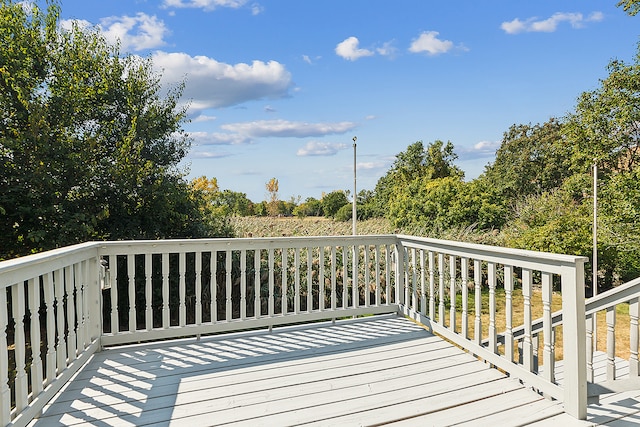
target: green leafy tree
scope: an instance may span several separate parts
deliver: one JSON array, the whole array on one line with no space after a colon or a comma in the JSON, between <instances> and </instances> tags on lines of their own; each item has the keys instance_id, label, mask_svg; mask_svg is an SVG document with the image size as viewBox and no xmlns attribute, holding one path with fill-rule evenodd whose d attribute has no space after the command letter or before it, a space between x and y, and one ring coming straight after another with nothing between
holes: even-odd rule
<instances>
[{"instance_id":1,"label":"green leafy tree","mask_svg":"<svg viewBox=\"0 0 640 427\"><path fill-rule=\"evenodd\" d=\"M1 257L9 257L92 239L183 237L197 236L210 233L182 173L177 166L189 148L189 141L182 127L186 110L177 108L182 86L162 91L150 61L129 55L121 55L117 48L108 44L97 30L74 28L68 31L60 29L58 23L60 7L52 1L44 10L33 4L28 11L22 3L0 0L0 38L3 48L0 58L0 181L0 237Z\"/></svg>"},{"instance_id":2,"label":"green leafy tree","mask_svg":"<svg viewBox=\"0 0 640 427\"><path fill-rule=\"evenodd\" d=\"M341 208L349 203L346 193L343 191L338 190L324 195L321 201L323 210L325 216L328 217L334 218L339 210Z\"/></svg>"},{"instance_id":3,"label":"green leafy tree","mask_svg":"<svg viewBox=\"0 0 640 427\"><path fill-rule=\"evenodd\" d=\"M513 125L504 133L501 145L497 152L494 162L486 168L481 179L491 183L494 188L498 190L501 197L514 201L525 196L542 193L559 187L565 179L571 175L570 162L573 148L567 142L563 134L563 124L556 119L551 119L543 124Z\"/></svg>"},{"instance_id":4,"label":"green leafy tree","mask_svg":"<svg viewBox=\"0 0 640 427\"><path fill-rule=\"evenodd\" d=\"M569 116L567 127L567 134L572 142L578 148L574 151L573 164L575 172L585 173L595 160L603 174L618 170L631 171L637 166L640 160L640 43L633 64L628 64L619 60L612 60L608 66L609 76L601 81L600 87L593 91L584 92L579 98L575 113Z\"/></svg>"},{"instance_id":5,"label":"green leafy tree","mask_svg":"<svg viewBox=\"0 0 640 427\"><path fill-rule=\"evenodd\" d=\"M586 256L591 253L591 237L592 233L591 220L591 202L588 196L590 177L586 175L575 175L565 181L560 188L537 195L531 195L519 201L516 208L517 214L504 230L505 244L510 247Z\"/></svg>"},{"instance_id":6,"label":"green leafy tree","mask_svg":"<svg viewBox=\"0 0 640 427\"><path fill-rule=\"evenodd\" d=\"M636 278L640 273L640 168L636 168L632 173L618 173L600 187L599 200L599 239L599 253L604 252L600 257L614 258L606 263L612 267L604 270L603 281L613 283L617 279L622 282Z\"/></svg>"},{"instance_id":7,"label":"green leafy tree","mask_svg":"<svg viewBox=\"0 0 640 427\"><path fill-rule=\"evenodd\" d=\"M624 11L630 15L630 16L634 16L638 14L640 11L640 0L620 0L617 4L618 7L622 6Z\"/></svg>"},{"instance_id":8,"label":"green leafy tree","mask_svg":"<svg viewBox=\"0 0 640 427\"><path fill-rule=\"evenodd\" d=\"M452 143L436 140L425 148L422 141L418 141L408 146L406 150L396 155L396 159L388 172L378 180L375 189L375 196L368 203L368 209L371 215L392 218L390 213L389 206L394 200L399 191L404 191L409 184L415 180L424 179L429 180L454 176L462 179L464 175L461 169L453 164L457 157Z\"/></svg>"},{"instance_id":9,"label":"green leafy tree","mask_svg":"<svg viewBox=\"0 0 640 427\"><path fill-rule=\"evenodd\" d=\"M305 201L294 208L292 213L296 216L301 218L309 216L322 216L323 214L322 202L312 197L308 197Z\"/></svg>"}]
</instances>

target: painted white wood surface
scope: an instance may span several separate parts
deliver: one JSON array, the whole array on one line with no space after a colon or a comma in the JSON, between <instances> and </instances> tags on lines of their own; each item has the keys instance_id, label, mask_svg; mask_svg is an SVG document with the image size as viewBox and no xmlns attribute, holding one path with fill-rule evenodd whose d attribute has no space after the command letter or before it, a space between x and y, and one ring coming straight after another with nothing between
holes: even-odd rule
<instances>
[{"instance_id":1,"label":"painted white wood surface","mask_svg":"<svg viewBox=\"0 0 640 427\"><path fill-rule=\"evenodd\" d=\"M530 414L554 415L563 412L559 402L547 400L496 370L410 321L394 316L385 315L361 319L275 329L271 332L236 333L197 340L192 339L113 348L94 355L93 359L45 410L41 418L31 423L32 427L55 425L85 425L136 426L157 424L181 426L212 425L363 425L423 418L439 426L449 423L453 408L459 423L480 417L478 407L483 407L484 416L493 416L489 407L500 412L530 404L536 404Z\"/></svg>"}]
</instances>

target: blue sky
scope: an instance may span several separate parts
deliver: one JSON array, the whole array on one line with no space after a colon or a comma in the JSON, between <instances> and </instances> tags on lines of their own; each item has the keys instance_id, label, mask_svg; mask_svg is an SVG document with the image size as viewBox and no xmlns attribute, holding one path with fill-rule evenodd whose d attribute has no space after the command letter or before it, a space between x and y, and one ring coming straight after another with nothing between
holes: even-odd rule
<instances>
[{"instance_id":1,"label":"blue sky","mask_svg":"<svg viewBox=\"0 0 640 427\"><path fill-rule=\"evenodd\" d=\"M189 170L188 179L199 176L216 177L221 188L245 193L255 203L266 198L265 183L272 177L279 179L280 199L320 197L327 192L353 189L353 136L357 136L357 189L373 189L379 177L385 174L398 154L414 142L452 141L459 157L457 164L465 171L467 180L477 177L492 160L504 132L515 123L541 123L552 117L561 117L573 110L579 94L597 87L611 58L633 61L640 33L640 17L629 17L611 0L459 1L393 0L62 0L62 20L76 20L99 26L109 40L120 40L123 51L152 58L166 85L185 80L184 101L189 103L189 121L184 128L192 135L192 149L182 165Z\"/></svg>"}]
</instances>

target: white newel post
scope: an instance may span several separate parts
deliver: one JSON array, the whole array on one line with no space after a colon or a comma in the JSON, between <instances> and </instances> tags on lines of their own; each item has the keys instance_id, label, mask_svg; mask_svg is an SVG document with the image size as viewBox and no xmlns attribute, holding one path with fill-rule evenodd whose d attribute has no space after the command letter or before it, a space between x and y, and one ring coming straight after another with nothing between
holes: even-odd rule
<instances>
[{"instance_id":1,"label":"white newel post","mask_svg":"<svg viewBox=\"0 0 640 427\"><path fill-rule=\"evenodd\" d=\"M102 294L103 286L107 285L106 280L106 271L102 265L100 255L94 258L89 260L87 264L89 268L87 286L87 305L86 312L88 324L88 336L89 340L88 344L95 340L100 340L103 329L102 323L103 319Z\"/></svg>"},{"instance_id":2,"label":"white newel post","mask_svg":"<svg viewBox=\"0 0 640 427\"><path fill-rule=\"evenodd\" d=\"M578 419L586 419L587 411L587 384L586 361L586 341L584 279L584 260L577 260L574 266L563 267L561 279L562 283L563 327L563 347L565 372L564 373L564 408L566 413Z\"/></svg>"}]
</instances>

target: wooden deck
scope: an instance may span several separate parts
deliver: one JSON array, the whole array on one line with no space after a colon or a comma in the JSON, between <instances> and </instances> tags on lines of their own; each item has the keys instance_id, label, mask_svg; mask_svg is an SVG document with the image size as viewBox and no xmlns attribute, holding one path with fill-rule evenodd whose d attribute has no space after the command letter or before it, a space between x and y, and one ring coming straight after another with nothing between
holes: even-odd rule
<instances>
[{"instance_id":1,"label":"wooden deck","mask_svg":"<svg viewBox=\"0 0 640 427\"><path fill-rule=\"evenodd\" d=\"M580 422L563 413L561 404L546 399L412 322L395 316L376 316L362 319L277 328L273 332L261 331L220 335L199 340L189 339L111 348L98 353L45 409L41 417L30 424L37 427L59 425L132 426L156 425L187 426L227 425L244 426L325 425L391 425L395 426L478 425L593 425L588 422ZM639 391L636 397L626 396L625 408L636 407L636 417L640 410ZM590 407L590 417L602 422L613 420L611 414L594 413Z\"/></svg>"}]
</instances>

